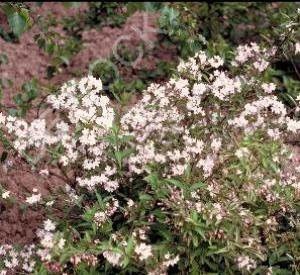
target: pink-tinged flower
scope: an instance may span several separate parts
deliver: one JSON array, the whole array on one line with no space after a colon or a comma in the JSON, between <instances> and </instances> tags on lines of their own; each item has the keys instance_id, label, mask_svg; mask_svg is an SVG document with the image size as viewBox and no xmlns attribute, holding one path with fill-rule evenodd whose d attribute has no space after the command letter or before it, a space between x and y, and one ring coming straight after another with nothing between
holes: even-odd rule
<instances>
[{"instance_id":1,"label":"pink-tinged flower","mask_svg":"<svg viewBox=\"0 0 300 275\"><path fill-rule=\"evenodd\" d=\"M296 43L295 44L295 54L299 54L300 52L300 43L298 42Z\"/></svg>"},{"instance_id":2,"label":"pink-tinged flower","mask_svg":"<svg viewBox=\"0 0 300 275\"><path fill-rule=\"evenodd\" d=\"M152 246L150 245L144 244L146 243L142 243L138 245L135 248L135 253L140 257L138 258L142 261L145 260L150 257L152 256Z\"/></svg>"}]
</instances>

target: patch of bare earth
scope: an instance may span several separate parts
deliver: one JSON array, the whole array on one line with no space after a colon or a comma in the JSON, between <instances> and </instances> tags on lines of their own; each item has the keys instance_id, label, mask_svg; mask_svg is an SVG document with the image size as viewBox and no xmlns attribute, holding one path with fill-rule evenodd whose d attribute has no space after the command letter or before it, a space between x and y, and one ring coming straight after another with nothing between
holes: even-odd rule
<instances>
[{"instance_id":1,"label":"patch of bare earth","mask_svg":"<svg viewBox=\"0 0 300 275\"><path fill-rule=\"evenodd\" d=\"M8 103L12 103L12 96L21 91L21 87L24 82L29 80L34 77L44 84L46 84L50 81L47 78L47 68L50 63L51 59L44 51L40 49L34 39L34 36L40 32L39 28L34 25L31 29L27 31L20 37L20 41L17 43L11 43L0 38L0 53L4 53L8 58L8 64L0 66L0 77L9 79L13 81L13 86L5 90L3 101L4 104ZM73 8L67 9L63 8L62 3L44 3L42 7L38 7L34 4L30 3L32 10L31 17L36 20L37 15L41 14L46 17L50 14L58 20L65 16L74 16L76 13L81 12L86 8L86 5L81 6L81 8ZM57 26L54 30L63 36L64 31L62 26ZM0 13L0 22L5 22L5 15Z\"/></svg>"},{"instance_id":2,"label":"patch of bare earth","mask_svg":"<svg viewBox=\"0 0 300 275\"><path fill-rule=\"evenodd\" d=\"M0 183L3 188L10 191L10 200L3 200L0 205L0 244L7 243L12 244L16 243L21 244L28 243L34 241L36 237L35 232L38 227L45 218L44 215L44 209L39 206L27 207L24 210L24 202L27 196L31 196L35 187L40 194L41 194L43 199L48 199L52 198L51 195L57 192L59 187L63 187L64 181L54 176L44 177L39 174L38 171L33 171L30 166L18 157L14 157L0 166Z\"/></svg>"}]
</instances>

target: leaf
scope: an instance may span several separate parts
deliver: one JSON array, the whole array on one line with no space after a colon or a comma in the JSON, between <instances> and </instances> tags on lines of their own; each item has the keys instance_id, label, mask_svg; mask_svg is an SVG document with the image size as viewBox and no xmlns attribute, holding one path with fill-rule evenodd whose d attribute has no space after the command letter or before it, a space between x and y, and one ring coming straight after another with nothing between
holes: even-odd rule
<instances>
[{"instance_id":1,"label":"leaf","mask_svg":"<svg viewBox=\"0 0 300 275\"><path fill-rule=\"evenodd\" d=\"M133 252L134 248L134 242L132 238L130 238L127 243L127 245L125 249L125 253L129 256L131 256Z\"/></svg>"},{"instance_id":2,"label":"leaf","mask_svg":"<svg viewBox=\"0 0 300 275\"><path fill-rule=\"evenodd\" d=\"M126 8L127 8L127 12L130 14L131 14L139 10L143 10L144 8L144 3L142 2L129 2Z\"/></svg>"},{"instance_id":3,"label":"leaf","mask_svg":"<svg viewBox=\"0 0 300 275\"><path fill-rule=\"evenodd\" d=\"M150 174L143 179L150 184L155 186L156 184L157 186L158 178L157 174L152 173Z\"/></svg>"},{"instance_id":4,"label":"leaf","mask_svg":"<svg viewBox=\"0 0 300 275\"><path fill-rule=\"evenodd\" d=\"M203 229L199 227L194 228L194 230L205 240L206 239L205 234Z\"/></svg>"},{"instance_id":5,"label":"leaf","mask_svg":"<svg viewBox=\"0 0 300 275\"><path fill-rule=\"evenodd\" d=\"M198 241L198 237L197 236L193 236L192 239L194 247L198 247L199 242Z\"/></svg>"},{"instance_id":6,"label":"leaf","mask_svg":"<svg viewBox=\"0 0 300 275\"><path fill-rule=\"evenodd\" d=\"M50 41L49 43L45 45L45 50L48 54L52 55L55 51L57 48L57 46L54 42Z\"/></svg>"},{"instance_id":7,"label":"leaf","mask_svg":"<svg viewBox=\"0 0 300 275\"><path fill-rule=\"evenodd\" d=\"M95 193L97 198L97 200L100 206L101 205L103 204L103 200L100 194L96 191Z\"/></svg>"},{"instance_id":8,"label":"leaf","mask_svg":"<svg viewBox=\"0 0 300 275\"><path fill-rule=\"evenodd\" d=\"M176 186L177 187L178 187L183 190L186 190L187 188L187 186L178 180L173 179L169 179L166 181Z\"/></svg>"},{"instance_id":9,"label":"leaf","mask_svg":"<svg viewBox=\"0 0 300 275\"><path fill-rule=\"evenodd\" d=\"M14 102L18 105L21 105L23 102L22 95L20 94L18 94L13 97Z\"/></svg>"},{"instance_id":10,"label":"leaf","mask_svg":"<svg viewBox=\"0 0 300 275\"><path fill-rule=\"evenodd\" d=\"M81 5L81 2L64 2L63 4L65 8L69 8L78 7Z\"/></svg>"},{"instance_id":11,"label":"leaf","mask_svg":"<svg viewBox=\"0 0 300 275\"><path fill-rule=\"evenodd\" d=\"M27 99L29 101L30 101L36 98L37 94L38 93L34 90L31 90L26 93Z\"/></svg>"},{"instance_id":12,"label":"leaf","mask_svg":"<svg viewBox=\"0 0 300 275\"><path fill-rule=\"evenodd\" d=\"M69 59L65 56L59 56L60 61L64 64L68 66L70 65Z\"/></svg>"},{"instance_id":13,"label":"leaf","mask_svg":"<svg viewBox=\"0 0 300 275\"><path fill-rule=\"evenodd\" d=\"M139 197L139 199L141 202L145 202L153 200L152 199L152 197L150 195L146 194L141 194Z\"/></svg>"},{"instance_id":14,"label":"leaf","mask_svg":"<svg viewBox=\"0 0 300 275\"><path fill-rule=\"evenodd\" d=\"M118 163L119 167L122 167L122 162L124 158L128 156L132 153L132 149L125 149L127 150L119 151L115 152L115 157Z\"/></svg>"},{"instance_id":15,"label":"leaf","mask_svg":"<svg viewBox=\"0 0 300 275\"><path fill-rule=\"evenodd\" d=\"M221 248L215 251L213 254L221 254L229 252L229 248L227 247L223 247L225 248Z\"/></svg>"},{"instance_id":16,"label":"leaf","mask_svg":"<svg viewBox=\"0 0 300 275\"><path fill-rule=\"evenodd\" d=\"M202 188L203 189L207 187L207 184L206 184L202 182L198 182L198 183L193 184L190 188L191 191L195 191L194 190Z\"/></svg>"},{"instance_id":17,"label":"leaf","mask_svg":"<svg viewBox=\"0 0 300 275\"><path fill-rule=\"evenodd\" d=\"M18 37L26 30L27 26L27 20L25 16L20 14L21 13L15 12L9 15L8 16L8 21L9 25L11 28L14 34Z\"/></svg>"}]
</instances>

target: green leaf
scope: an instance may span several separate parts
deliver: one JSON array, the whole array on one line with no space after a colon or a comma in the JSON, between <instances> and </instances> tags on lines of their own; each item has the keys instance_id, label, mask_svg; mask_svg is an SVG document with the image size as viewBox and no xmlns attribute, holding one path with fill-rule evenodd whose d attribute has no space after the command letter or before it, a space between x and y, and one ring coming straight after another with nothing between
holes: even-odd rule
<instances>
[{"instance_id":1,"label":"green leaf","mask_svg":"<svg viewBox=\"0 0 300 275\"><path fill-rule=\"evenodd\" d=\"M18 94L13 97L14 102L18 105L21 105L23 102L22 95L20 94Z\"/></svg>"},{"instance_id":2,"label":"green leaf","mask_svg":"<svg viewBox=\"0 0 300 275\"><path fill-rule=\"evenodd\" d=\"M187 186L178 180L174 179L169 179L166 181L176 186L177 187L178 187L183 190L186 190L187 188Z\"/></svg>"},{"instance_id":3,"label":"green leaf","mask_svg":"<svg viewBox=\"0 0 300 275\"><path fill-rule=\"evenodd\" d=\"M152 173L150 174L144 178L145 181L153 185L157 185L158 179L158 178L157 174Z\"/></svg>"},{"instance_id":4,"label":"green leaf","mask_svg":"<svg viewBox=\"0 0 300 275\"><path fill-rule=\"evenodd\" d=\"M202 182L198 182L198 183L193 184L190 188L191 191L202 188L203 189L207 187L207 184L206 184Z\"/></svg>"},{"instance_id":5,"label":"green leaf","mask_svg":"<svg viewBox=\"0 0 300 275\"><path fill-rule=\"evenodd\" d=\"M139 200L142 202L151 201L152 200L152 196L151 196L147 194L142 194L139 196Z\"/></svg>"},{"instance_id":6,"label":"green leaf","mask_svg":"<svg viewBox=\"0 0 300 275\"><path fill-rule=\"evenodd\" d=\"M97 198L97 200L100 206L101 205L103 204L103 200L100 194L96 191L95 193Z\"/></svg>"},{"instance_id":7,"label":"green leaf","mask_svg":"<svg viewBox=\"0 0 300 275\"><path fill-rule=\"evenodd\" d=\"M134 248L134 243L132 238L130 238L127 243L127 245L125 249L125 253L129 256L131 256L133 252Z\"/></svg>"},{"instance_id":8,"label":"green leaf","mask_svg":"<svg viewBox=\"0 0 300 275\"><path fill-rule=\"evenodd\" d=\"M123 167L122 166L123 159L130 155L132 153L132 149L125 149L127 150L119 151L115 152L115 157L118 163L119 167Z\"/></svg>"},{"instance_id":9,"label":"green leaf","mask_svg":"<svg viewBox=\"0 0 300 275\"><path fill-rule=\"evenodd\" d=\"M64 2L63 4L65 8L69 8L78 7L81 5L81 2Z\"/></svg>"},{"instance_id":10,"label":"green leaf","mask_svg":"<svg viewBox=\"0 0 300 275\"><path fill-rule=\"evenodd\" d=\"M19 37L26 29L27 27L27 21L25 16L20 14L21 13L15 12L9 15L8 16L8 21L9 25L11 28L14 34Z\"/></svg>"},{"instance_id":11,"label":"green leaf","mask_svg":"<svg viewBox=\"0 0 300 275\"><path fill-rule=\"evenodd\" d=\"M69 66L70 63L68 58L65 56L59 56L60 61L64 64L68 66Z\"/></svg>"}]
</instances>

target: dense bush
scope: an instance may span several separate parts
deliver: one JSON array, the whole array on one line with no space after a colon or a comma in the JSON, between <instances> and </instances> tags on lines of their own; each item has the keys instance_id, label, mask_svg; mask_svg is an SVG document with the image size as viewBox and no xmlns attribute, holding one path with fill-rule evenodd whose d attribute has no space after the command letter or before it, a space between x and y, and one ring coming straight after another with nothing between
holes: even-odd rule
<instances>
[{"instance_id":1,"label":"dense bush","mask_svg":"<svg viewBox=\"0 0 300 275\"><path fill-rule=\"evenodd\" d=\"M11 146L30 162L42 147L46 146L48 152L38 164L43 174L47 175L53 164L61 164L66 176L73 170L76 180L65 190L69 197L71 212L76 213L75 218L67 215L62 222L47 220L38 235L41 241L36 253L43 264L37 270L42 273L46 265L49 270L73 270L89 270L89 274L100 272L111 273L124 272L159 274L167 272L196 274L214 272L230 274L239 271L260 273L291 274L298 269L299 244L297 240L299 235L299 199L298 170L293 171L293 177L286 178L285 166L288 150L283 143L284 137L300 130L300 122L289 117L286 107L274 95L276 84L263 82L263 76L268 74L268 63L262 59L275 54L274 50L260 49L255 43L238 48L232 65L226 63L218 56L208 56L203 51L179 64L177 74L165 85L152 84L145 92L140 102L116 116L108 98L101 94L102 85L100 80L90 77L66 83L58 94L49 96L48 102L62 113L64 119L48 132L44 120L38 119L29 123L11 116L1 116L2 129L12 141ZM26 199L32 206L45 203L37 193Z\"/></svg>"},{"instance_id":2,"label":"dense bush","mask_svg":"<svg viewBox=\"0 0 300 275\"><path fill-rule=\"evenodd\" d=\"M40 242L21 248L5 245L0 246L2 275L7 271L40 274L273 274L297 274L300 269L300 208L299 167L289 167L290 149L286 142L290 137L298 138L300 129L298 83L283 83L275 61L284 52L296 59L300 52L298 40L299 14L289 18L289 24L271 44L251 42L234 46L210 41L206 50L200 50L180 61L172 77L163 84L153 83L144 90L139 101L131 105L118 105L102 87L120 81L111 67L98 63L91 66L92 75L65 83L58 92L48 95L46 100L52 114L60 114L53 125L39 117L28 122L18 114L0 113L1 139L6 149L14 151L28 164L38 171L41 177L56 176L66 181L65 189L54 197L45 199L36 189L26 198L26 207L47 209L47 218L36 233ZM8 205L13 199L7 190L2 189L0 194ZM37 90L33 82L24 87L29 96ZM264 4L237 4L236 14L246 5L258 7ZM284 90L288 84L296 91L292 98ZM63 204L65 210L60 217L55 214L55 209Z\"/></svg>"}]
</instances>

